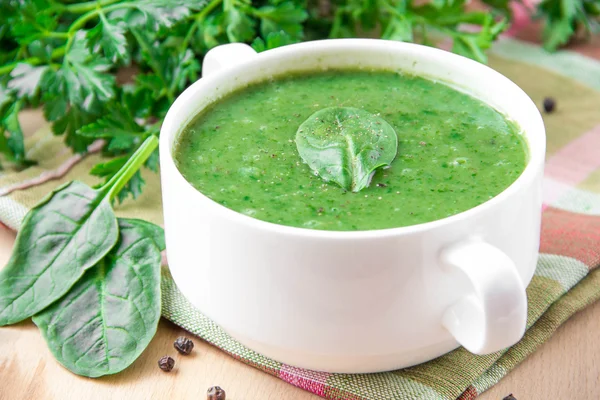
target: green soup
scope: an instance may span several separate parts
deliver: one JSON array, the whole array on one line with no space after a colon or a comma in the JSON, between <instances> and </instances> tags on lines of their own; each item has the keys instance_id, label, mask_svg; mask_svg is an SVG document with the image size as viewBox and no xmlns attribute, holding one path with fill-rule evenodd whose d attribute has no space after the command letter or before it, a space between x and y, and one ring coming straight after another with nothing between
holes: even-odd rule
<instances>
[{"instance_id":1,"label":"green soup","mask_svg":"<svg viewBox=\"0 0 600 400\"><path fill-rule=\"evenodd\" d=\"M527 151L518 127L485 103L443 84L422 78L381 71L331 71L281 78L249 86L226 97L203 111L181 133L174 147L174 159L183 176L198 190L223 206L258 219L284 225L314 229L347 231L392 228L428 222L450 216L472 208L494 197L510 185L523 171L527 161ZM368 187L356 193L348 191L315 175L300 157L294 140L298 126L319 109L341 106L359 108L380 116L393 127L398 137L398 153L390 167L376 171Z\"/></svg>"}]
</instances>

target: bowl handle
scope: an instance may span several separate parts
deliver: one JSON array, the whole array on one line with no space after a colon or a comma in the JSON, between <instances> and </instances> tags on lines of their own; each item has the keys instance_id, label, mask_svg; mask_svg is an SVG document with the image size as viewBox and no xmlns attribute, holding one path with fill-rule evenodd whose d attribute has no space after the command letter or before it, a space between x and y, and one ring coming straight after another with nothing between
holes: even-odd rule
<instances>
[{"instance_id":1,"label":"bowl handle","mask_svg":"<svg viewBox=\"0 0 600 400\"><path fill-rule=\"evenodd\" d=\"M220 45L210 50L204 57L202 68L202 76L205 77L224 68L236 65L241 63L256 56L257 52L250 46L242 43L232 43L230 44Z\"/></svg>"},{"instance_id":2,"label":"bowl handle","mask_svg":"<svg viewBox=\"0 0 600 400\"><path fill-rule=\"evenodd\" d=\"M463 347L474 354L487 354L498 351L513 345L521 339L525 331L527 316L527 300L525 288L514 263L504 252L482 240L469 240L452 245L442 251L441 258L443 268L448 271L462 271L472 285L472 291L466 294L444 312L442 320L443 325Z\"/></svg>"}]
</instances>

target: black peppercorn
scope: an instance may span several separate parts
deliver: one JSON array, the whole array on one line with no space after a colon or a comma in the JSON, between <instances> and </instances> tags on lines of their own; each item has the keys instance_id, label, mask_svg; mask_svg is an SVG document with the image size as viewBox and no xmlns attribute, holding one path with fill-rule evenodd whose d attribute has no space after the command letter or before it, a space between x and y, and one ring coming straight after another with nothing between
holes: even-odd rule
<instances>
[{"instance_id":1,"label":"black peppercorn","mask_svg":"<svg viewBox=\"0 0 600 400\"><path fill-rule=\"evenodd\" d=\"M158 362L159 368L164 371L166 372L170 372L174 367L175 362L174 359L168 356L163 356Z\"/></svg>"},{"instance_id":2,"label":"black peppercorn","mask_svg":"<svg viewBox=\"0 0 600 400\"><path fill-rule=\"evenodd\" d=\"M226 394L224 390L218 386L213 386L208 389L207 394L207 400L226 400Z\"/></svg>"},{"instance_id":3,"label":"black peppercorn","mask_svg":"<svg viewBox=\"0 0 600 400\"><path fill-rule=\"evenodd\" d=\"M176 339L174 343L174 347L180 354L185 355L189 355L192 351L194 347L194 343L189 339L185 337L181 336Z\"/></svg>"},{"instance_id":4,"label":"black peppercorn","mask_svg":"<svg viewBox=\"0 0 600 400\"><path fill-rule=\"evenodd\" d=\"M548 97L544 99L543 104L544 111L547 113L551 113L554 111L555 111L556 106L556 102L553 98L549 97Z\"/></svg>"},{"instance_id":5,"label":"black peppercorn","mask_svg":"<svg viewBox=\"0 0 600 400\"><path fill-rule=\"evenodd\" d=\"M518 400L511 394L510 394L503 399L504 400Z\"/></svg>"}]
</instances>

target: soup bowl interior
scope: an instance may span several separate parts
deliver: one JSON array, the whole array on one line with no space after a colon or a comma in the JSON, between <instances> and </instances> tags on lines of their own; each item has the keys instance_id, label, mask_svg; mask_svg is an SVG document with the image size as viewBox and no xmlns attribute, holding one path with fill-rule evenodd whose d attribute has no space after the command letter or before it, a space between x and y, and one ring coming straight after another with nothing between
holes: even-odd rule
<instances>
[{"instance_id":1,"label":"soup bowl interior","mask_svg":"<svg viewBox=\"0 0 600 400\"><path fill-rule=\"evenodd\" d=\"M178 135L203 109L229 94L254 83L305 72L313 72L329 70L369 70L396 71L403 74L420 76L452 87L468 94L490 105L519 126L526 141L529 153L529 164L536 165L543 161L545 153L545 133L542 119L534 103L520 88L507 78L486 66L475 61L440 50L413 44L367 39L337 39L302 43L274 49L253 57L242 57L212 74L209 79L200 79L184 92L176 101L165 120L166 138L162 140L164 148L172 158L173 146ZM518 180L525 180L534 174L526 169Z\"/></svg>"}]
</instances>

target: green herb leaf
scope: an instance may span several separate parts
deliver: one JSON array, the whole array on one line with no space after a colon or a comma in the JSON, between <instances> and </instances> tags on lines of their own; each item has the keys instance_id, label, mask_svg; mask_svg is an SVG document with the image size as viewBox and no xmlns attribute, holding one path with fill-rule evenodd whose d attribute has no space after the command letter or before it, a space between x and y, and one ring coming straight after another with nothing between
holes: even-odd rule
<instances>
[{"instance_id":1,"label":"green herb leaf","mask_svg":"<svg viewBox=\"0 0 600 400\"><path fill-rule=\"evenodd\" d=\"M308 14L302 5L291 1L284 1L274 5L267 5L256 10L256 14L260 19L260 31L262 36L266 37L271 33L283 31L290 37L296 40L302 39L303 33L303 28L302 23L308 18Z\"/></svg>"},{"instance_id":2,"label":"green herb leaf","mask_svg":"<svg viewBox=\"0 0 600 400\"><path fill-rule=\"evenodd\" d=\"M103 16L100 22L92 29L87 34L88 43L93 49L95 45L101 46L100 47L109 61L114 62L121 60L128 62L130 58L127 49L127 41L125 37L125 28L118 23L113 24Z\"/></svg>"},{"instance_id":3,"label":"green herb leaf","mask_svg":"<svg viewBox=\"0 0 600 400\"><path fill-rule=\"evenodd\" d=\"M49 44L45 43L40 40L36 40L28 45L27 48L30 55L39 59L45 63L49 63L52 59L52 54L53 46Z\"/></svg>"},{"instance_id":4,"label":"green herb leaf","mask_svg":"<svg viewBox=\"0 0 600 400\"><path fill-rule=\"evenodd\" d=\"M13 159L18 163L25 161L25 149L23 133L18 118L18 113L23 105L21 100L13 103L8 109L2 121L2 125L5 130L6 140L6 144L11 153Z\"/></svg>"},{"instance_id":5,"label":"green herb leaf","mask_svg":"<svg viewBox=\"0 0 600 400\"><path fill-rule=\"evenodd\" d=\"M54 70L50 69L41 76L40 85L43 90L42 99L45 101L44 106L44 116L49 121L55 121L60 118L63 117L67 110L68 104L68 97L65 95L66 91L64 79L59 78Z\"/></svg>"},{"instance_id":6,"label":"green herb leaf","mask_svg":"<svg viewBox=\"0 0 600 400\"><path fill-rule=\"evenodd\" d=\"M12 255L7 266L0 271L0 326L18 322L39 312L67 293L86 271L101 260L114 245L118 237L117 222L106 193L94 190L80 182L74 181L57 189L27 213L17 237Z\"/></svg>"},{"instance_id":7,"label":"green herb leaf","mask_svg":"<svg viewBox=\"0 0 600 400\"><path fill-rule=\"evenodd\" d=\"M6 106L11 103L14 99L11 94L12 91L7 89L4 85L0 84L0 115Z\"/></svg>"},{"instance_id":8,"label":"green herb leaf","mask_svg":"<svg viewBox=\"0 0 600 400\"><path fill-rule=\"evenodd\" d=\"M385 120L364 110L347 107L333 107L320 110L313 114L301 124L296 133L296 143L298 151L301 157L316 174L327 181L333 181L346 190L357 192L368 186L374 171L378 168L390 165L397 153L398 139L395 131Z\"/></svg>"},{"instance_id":9,"label":"green herb leaf","mask_svg":"<svg viewBox=\"0 0 600 400\"><path fill-rule=\"evenodd\" d=\"M407 18L401 17L403 18L395 18L390 21L381 37L385 39L400 41L413 41L413 29L412 22Z\"/></svg>"},{"instance_id":10,"label":"green herb leaf","mask_svg":"<svg viewBox=\"0 0 600 400\"><path fill-rule=\"evenodd\" d=\"M189 82L193 82L198 79L198 74L200 70L200 65L196 59L193 52L191 50L187 50L182 53L180 53L175 57L170 57L171 63L169 63L169 72L167 76L170 82L169 87L179 92L183 91L188 83Z\"/></svg>"},{"instance_id":11,"label":"green herb leaf","mask_svg":"<svg viewBox=\"0 0 600 400\"><path fill-rule=\"evenodd\" d=\"M246 42L252 40L255 35L255 21L238 8L236 0L224 0L224 12L227 38L228 38L230 42Z\"/></svg>"},{"instance_id":12,"label":"green herb leaf","mask_svg":"<svg viewBox=\"0 0 600 400\"><path fill-rule=\"evenodd\" d=\"M145 182L139 170L132 175L130 179L122 189L117 193L116 198L119 203L123 202L130 196L135 200L141 195Z\"/></svg>"},{"instance_id":13,"label":"green herb leaf","mask_svg":"<svg viewBox=\"0 0 600 400\"><path fill-rule=\"evenodd\" d=\"M461 35L455 37L453 44L452 51L457 54L476 60L483 63L486 63L487 57L477 42L477 38L472 36L465 35Z\"/></svg>"},{"instance_id":14,"label":"green herb leaf","mask_svg":"<svg viewBox=\"0 0 600 400\"><path fill-rule=\"evenodd\" d=\"M227 41L227 38L225 34L225 22L224 24L225 17L223 13L215 15L209 15L199 23L199 28L200 36L203 46L199 47L203 50L206 51L214 47Z\"/></svg>"},{"instance_id":15,"label":"green herb leaf","mask_svg":"<svg viewBox=\"0 0 600 400\"><path fill-rule=\"evenodd\" d=\"M191 7L189 1L175 0L138 0L135 4L138 9L146 15L148 27L155 30L163 26L168 28L172 26L177 22L187 17L190 13L190 9L197 9L199 4L193 4Z\"/></svg>"},{"instance_id":16,"label":"green herb leaf","mask_svg":"<svg viewBox=\"0 0 600 400\"><path fill-rule=\"evenodd\" d=\"M283 46L290 44L297 43L288 34L283 31L278 32L272 32L267 35L265 40L259 37L254 40L251 45L255 51L260 52L271 49Z\"/></svg>"},{"instance_id":17,"label":"green herb leaf","mask_svg":"<svg viewBox=\"0 0 600 400\"><path fill-rule=\"evenodd\" d=\"M92 56L87 45L86 35L84 31L80 31L76 36L74 43L70 50L66 55L62 66L56 74L55 79L58 81L54 83L55 92L66 94L71 104L80 106L85 110L91 111L96 102L102 103L108 101L115 96L115 76L105 73L111 68L112 64L102 57Z\"/></svg>"},{"instance_id":18,"label":"green herb leaf","mask_svg":"<svg viewBox=\"0 0 600 400\"><path fill-rule=\"evenodd\" d=\"M16 91L18 98L27 97L32 97L36 95L38 91L41 78L48 68L47 66L34 67L28 64L20 63L12 70L11 75L12 79L8 83L8 88Z\"/></svg>"},{"instance_id":19,"label":"green herb leaf","mask_svg":"<svg viewBox=\"0 0 600 400\"><path fill-rule=\"evenodd\" d=\"M112 154L118 153L120 151L125 151L130 150L140 143L142 138L146 135L144 128L137 124L127 108L117 102L113 106L113 112L105 117L101 118L90 124L86 125L77 132L81 136L92 138L103 138L108 139L107 151Z\"/></svg>"},{"instance_id":20,"label":"green herb leaf","mask_svg":"<svg viewBox=\"0 0 600 400\"><path fill-rule=\"evenodd\" d=\"M550 51L554 51L561 46L567 43L574 32L574 24L567 18L554 21L549 21L545 26L543 31L544 41L544 48Z\"/></svg>"},{"instance_id":21,"label":"green herb leaf","mask_svg":"<svg viewBox=\"0 0 600 400\"><path fill-rule=\"evenodd\" d=\"M14 35L19 44L26 45L36 40L42 36L42 32L52 31L58 26L58 21L49 14L48 10L52 8L51 3L46 0L28 0L30 1L11 2L15 4L18 18L14 18L11 22L10 26L12 35ZM8 6L10 2L4 1L3 4L2 15L6 12L4 7Z\"/></svg>"},{"instance_id":22,"label":"green herb leaf","mask_svg":"<svg viewBox=\"0 0 600 400\"><path fill-rule=\"evenodd\" d=\"M90 172L92 175L105 178L106 177L111 177L117 173L125 164L129 158L129 155L126 156L118 157L109 160L106 162L97 164L93 166Z\"/></svg>"},{"instance_id":23,"label":"green herb leaf","mask_svg":"<svg viewBox=\"0 0 600 400\"><path fill-rule=\"evenodd\" d=\"M56 120L52 126L52 130L56 135L65 134L65 143L76 152L81 153L86 151L88 146L93 142L93 138L82 136L77 133L81 127L86 125L93 121L93 116L77 106L73 105L64 114L64 115ZM52 112L56 112L56 110L46 110L44 111Z\"/></svg>"},{"instance_id":24,"label":"green herb leaf","mask_svg":"<svg viewBox=\"0 0 600 400\"><path fill-rule=\"evenodd\" d=\"M155 100L156 94L151 91L136 85L129 85L127 84L122 86L122 96L121 101L124 107L136 118L146 118L152 115L152 109L156 102Z\"/></svg>"},{"instance_id":25,"label":"green herb leaf","mask_svg":"<svg viewBox=\"0 0 600 400\"><path fill-rule=\"evenodd\" d=\"M543 32L544 48L550 51L554 51L561 46L568 43L571 38L578 32L586 33L589 37L591 33L599 31L600 23L600 1L596 0L544 0L539 3L536 17L544 20L544 28Z\"/></svg>"},{"instance_id":26,"label":"green herb leaf","mask_svg":"<svg viewBox=\"0 0 600 400\"><path fill-rule=\"evenodd\" d=\"M55 358L65 367L76 374L89 377L98 377L120 372L133 363L147 346L155 333L160 316L160 277L161 249L165 247L162 229L156 225L139 220L119 219L120 238L114 249L103 259L83 276L67 295L42 312L34 316L33 321L39 328Z\"/></svg>"}]
</instances>

